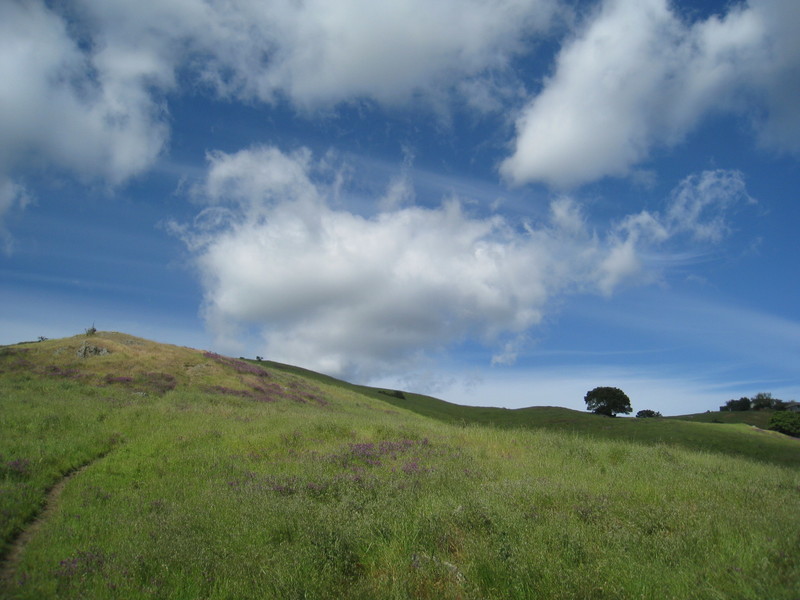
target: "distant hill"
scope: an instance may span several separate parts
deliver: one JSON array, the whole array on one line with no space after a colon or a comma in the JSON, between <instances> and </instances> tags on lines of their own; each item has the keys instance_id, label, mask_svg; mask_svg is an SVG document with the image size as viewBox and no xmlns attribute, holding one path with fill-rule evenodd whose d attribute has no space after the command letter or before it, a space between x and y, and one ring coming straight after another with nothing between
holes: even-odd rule
<instances>
[{"instance_id":1,"label":"distant hill","mask_svg":"<svg viewBox=\"0 0 800 600\"><path fill-rule=\"evenodd\" d=\"M355 385L292 365L232 358L201 350L157 343L121 333L99 333L0 347L0 597L5 599L202 598L437 598L452 599L561 598L760 598L795 600L800 583L800 497L797 493L800 442L741 423L692 422L697 417L648 419L608 418L554 406L514 410L461 406L411 392Z\"/></svg>"},{"instance_id":2,"label":"distant hill","mask_svg":"<svg viewBox=\"0 0 800 600\"><path fill-rule=\"evenodd\" d=\"M746 424L765 429L768 427L771 418L775 411L766 409L764 410L732 411L709 411L702 413L675 416L666 418L707 423Z\"/></svg>"},{"instance_id":3,"label":"distant hill","mask_svg":"<svg viewBox=\"0 0 800 600\"><path fill-rule=\"evenodd\" d=\"M375 399L445 423L488 425L505 428L519 428L542 429L582 434L604 439L617 439L650 444L668 444L697 450L717 452L792 466L800 466L800 441L780 434L753 429L752 425L765 430L773 411L714 412L672 417L644 419L628 418L611 418L559 407L532 407L517 409L465 406L451 403L429 396L396 390L390 390L355 385L297 367L266 361L266 365L273 369L294 373L365 394Z\"/></svg>"}]
</instances>

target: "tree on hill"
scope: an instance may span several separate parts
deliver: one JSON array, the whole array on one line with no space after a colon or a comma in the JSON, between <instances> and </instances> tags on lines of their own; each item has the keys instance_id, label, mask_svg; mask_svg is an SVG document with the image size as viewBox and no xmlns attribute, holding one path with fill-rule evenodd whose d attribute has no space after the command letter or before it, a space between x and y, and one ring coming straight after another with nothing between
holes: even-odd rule
<instances>
[{"instance_id":1,"label":"tree on hill","mask_svg":"<svg viewBox=\"0 0 800 600\"><path fill-rule=\"evenodd\" d=\"M750 410L751 406L751 400L747 397L742 397L738 400L732 399L727 401L725 405L720 406L720 411L745 411Z\"/></svg>"},{"instance_id":2,"label":"tree on hill","mask_svg":"<svg viewBox=\"0 0 800 600\"><path fill-rule=\"evenodd\" d=\"M768 409L772 408L772 404L773 400L771 393L759 393L751 399L751 410L759 410Z\"/></svg>"},{"instance_id":3,"label":"tree on hill","mask_svg":"<svg viewBox=\"0 0 800 600\"><path fill-rule=\"evenodd\" d=\"M628 414L633 411L632 409L629 397L621 390L615 387L597 387L587 393L584 399L587 405L587 409L595 413L612 417L619 413Z\"/></svg>"},{"instance_id":4,"label":"tree on hill","mask_svg":"<svg viewBox=\"0 0 800 600\"><path fill-rule=\"evenodd\" d=\"M787 407L785 402L777 398L773 398L771 393L758 393L753 398L743 397L737 400L732 399L726 402L726 404L720 407L720 411L736 411L759 410L764 410L769 409L779 411L786 410Z\"/></svg>"},{"instance_id":5,"label":"tree on hill","mask_svg":"<svg viewBox=\"0 0 800 600\"><path fill-rule=\"evenodd\" d=\"M787 410L788 405L785 401L778 399L773 399L772 402L771 408L776 411L782 411Z\"/></svg>"},{"instance_id":6,"label":"tree on hill","mask_svg":"<svg viewBox=\"0 0 800 600\"><path fill-rule=\"evenodd\" d=\"M648 409L637 411L636 418L651 418L662 417L662 413Z\"/></svg>"},{"instance_id":7,"label":"tree on hill","mask_svg":"<svg viewBox=\"0 0 800 600\"><path fill-rule=\"evenodd\" d=\"M773 397L771 393L759 393L751 399L751 406L752 410L759 410L770 409L778 411L785 410L786 408L786 403L779 399Z\"/></svg>"}]
</instances>

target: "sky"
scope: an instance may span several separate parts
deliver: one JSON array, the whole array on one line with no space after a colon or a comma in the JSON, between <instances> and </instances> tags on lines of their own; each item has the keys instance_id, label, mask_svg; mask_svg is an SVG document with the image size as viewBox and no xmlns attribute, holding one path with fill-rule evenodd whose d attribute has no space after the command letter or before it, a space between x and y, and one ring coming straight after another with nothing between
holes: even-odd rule
<instances>
[{"instance_id":1,"label":"sky","mask_svg":"<svg viewBox=\"0 0 800 600\"><path fill-rule=\"evenodd\" d=\"M800 201L800 4L794 0L705 1L629 0L169 0L4 0L0 13L0 344L75 335L92 326L169 343L295 364L357 382L427 393L456 403L514 408L541 405L585 409L583 396L596 386L618 386L630 396L634 411L649 409L672 415L715 410L729 399L766 392L785 400L800 399Z\"/></svg>"}]
</instances>

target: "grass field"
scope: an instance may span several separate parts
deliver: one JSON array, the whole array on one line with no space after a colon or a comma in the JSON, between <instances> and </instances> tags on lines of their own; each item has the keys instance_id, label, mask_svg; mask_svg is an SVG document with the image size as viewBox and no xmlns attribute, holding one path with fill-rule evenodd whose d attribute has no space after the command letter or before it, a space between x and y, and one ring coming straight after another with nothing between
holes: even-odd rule
<instances>
[{"instance_id":1,"label":"grass field","mask_svg":"<svg viewBox=\"0 0 800 600\"><path fill-rule=\"evenodd\" d=\"M695 422L725 424L745 424L750 425L764 429L768 427L770 419L774 412L773 410L749 410L747 411L712 411L701 413L671 417L667 418L692 421Z\"/></svg>"},{"instance_id":2,"label":"grass field","mask_svg":"<svg viewBox=\"0 0 800 600\"><path fill-rule=\"evenodd\" d=\"M0 348L0 508L3 566L0 597L13 599L82 598L666 598L797 599L800 586L800 476L797 440L760 433L747 426L670 420L608 419L561 409L469 409L406 393L391 395L282 365L241 361L185 348L161 345L120 334L102 334Z\"/></svg>"},{"instance_id":3,"label":"grass field","mask_svg":"<svg viewBox=\"0 0 800 600\"><path fill-rule=\"evenodd\" d=\"M269 369L295 374L344 389L359 392L381 401L445 423L458 425L473 424L504 428L544 429L584 435L600 439L623 440L648 444L662 444L704 451L711 451L789 466L800 467L800 440L794 440L773 432L763 431L767 426L773 411L713 412L673 417L644 419L626 418L613 418L557 407L534 407L510 410L501 408L464 406L423 395L354 385L296 367L268 362Z\"/></svg>"}]
</instances>

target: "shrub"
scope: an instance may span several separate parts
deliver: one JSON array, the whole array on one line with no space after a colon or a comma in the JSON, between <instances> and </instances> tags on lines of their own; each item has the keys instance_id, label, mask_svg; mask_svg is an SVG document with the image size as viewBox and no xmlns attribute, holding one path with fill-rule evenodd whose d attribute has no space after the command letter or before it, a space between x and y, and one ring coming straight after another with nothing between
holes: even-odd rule
<instances>
[{"instance_id":1,"label":"shrub","mask_svg":"<svg viewBox=\"0 0 800 600\"><path fill-rule=\"evenodd\" d=\"M636 418L649 418L662 417L662 413L648 409L637 411Z\"/></svg>"},{"instance_id":2,"label":"shrub","mask_svg":"<svg viewBox=\"0 0 800 600\"><path fill-rule=\"evenodd\" d=\"M800 437L800 413L784 411L773 413L768 428L771 430L777 431L794 437Z\"/></svg>"}]
</instances>

